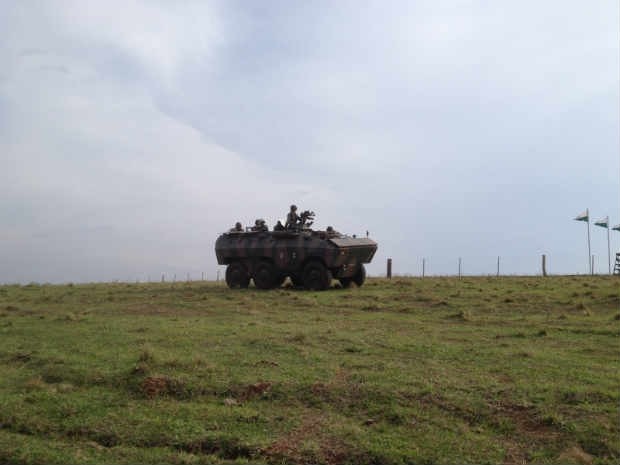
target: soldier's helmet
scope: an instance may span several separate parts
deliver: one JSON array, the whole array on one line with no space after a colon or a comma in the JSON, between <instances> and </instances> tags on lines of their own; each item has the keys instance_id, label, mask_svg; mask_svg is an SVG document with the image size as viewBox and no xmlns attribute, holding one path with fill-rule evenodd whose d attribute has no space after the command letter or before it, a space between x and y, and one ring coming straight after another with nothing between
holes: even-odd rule
<instances>
[{"instance_id":1,"label":"soldier's helmet","mask_svg":"<svg viewBox=\"0 0 620 465\"><path fill-rule=\"evenodd\" d=\"M240 230L242 229L242 224L240 222L236 222L235 227L235 229Z\"/></svg>"},{"instance_id":2,"label":"soldier's helmet","mask_svg":"<svg viewBox=\"0 0 620 465\"><path fill-rule=\"evenodd\" d=\"M290 210L292 211L296 211L297 210L297 206L293 204L293 205L290 206Z\"/></svg>"}]
</instances>

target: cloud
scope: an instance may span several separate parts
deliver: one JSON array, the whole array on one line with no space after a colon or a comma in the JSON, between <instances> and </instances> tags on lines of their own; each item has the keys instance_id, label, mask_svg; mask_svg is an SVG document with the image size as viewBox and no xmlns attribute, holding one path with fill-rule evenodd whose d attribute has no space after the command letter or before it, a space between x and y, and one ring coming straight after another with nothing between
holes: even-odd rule
<instances>
[{"instance_id":1,"label":"cloud","mask_svg":"<svg viewBox=\"0 0 620 465\"><path fill-rule=\"evenodd\" d=\"M1 256L0 281L132 279L161 273L216 272L212 246L217 234L239 220L249 224L258 216L274 223L292 202L317 211L317 224L353 233L371 232L381 246L370 272L381 273L386 256L394 257L395 272L415 273L423 256L434 273L451 272L457 256L464 257L469 272L486 273L498 254L514 273L536 272L539 253L548 252L552 270L581 271L581 230L569 220L586 206L613 217L618 205L618 69L617 4L604 2L594 7L577 2L489 4L478 2L378 2L246 3L224 2L115 2L99 4L66 1L40 4L36 11L23 2L0 7L0 157L4 169L0 177Z\"/></svg>"}]
</instances>

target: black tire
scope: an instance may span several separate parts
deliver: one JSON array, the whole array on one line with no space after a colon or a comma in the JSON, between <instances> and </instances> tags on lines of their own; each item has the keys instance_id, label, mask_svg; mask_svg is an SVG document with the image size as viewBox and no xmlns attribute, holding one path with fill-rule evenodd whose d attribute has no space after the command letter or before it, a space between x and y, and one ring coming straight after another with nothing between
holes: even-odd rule
<instances>
[{"instance_id":1,"label":"black tire","mask_svg":"<svg viewBox=\"0 0 620 465\"><path fill-rule=\"evenodd\" d=\"M352 278L353 282L355 282L358 287L360 287L364 284L366 277L366 271L364 265L361 264L358 269L356 273Z\"/></svg>"},{"instance_id":2,"label":"black tire","mask_svg":"<svg viewBox=\"0 0 620 465\"><path fill-rule=\"evenodd\" d=\"M349 277L345 277L347 278L339 278L339 281L342 287L343 288L345 289L350 288L353 278Z\"/></svg>"},{"instance_id":3,"label":"black tire","mask_svg":"<svg viewBox=\"0 0 620 465\"><path fill-rule=\"evenodd\" d=\"M291 274L293 275L290 275L290 279L294 287L302 287L303 285L303 280L301 276L295 274Z\"/></svg>"},{"instance_id":4,"label":"black tire","mask_svg":"<svg viewBox=\"0 0 620 465\"><path fill-rule=\"evenodd\" d=\"M245 268L240 262L234 262L229 264L226 270L225 276L226 282L229 288L233 289L242 288L246 288L249 286L250 278Z\"/></svg>"},{"instance_id":5,"label":"black tire","mask_svg":"<svg viewBox=\"0 0 620 465\"><path fill-rule=\"evenodd\" d=\"M254 272L253 278L255 286L260 289L272 289L277 286L279 277L276 272L273 264L267 261L262 261L256 265Z\"/></svg>"},{"instance_id":6,"label":"black tire","mask_svg":"<svg viewBox=\"0 0 620 465\"><path fill-rule=\"evenodd\" d=\"M326 289L330 286L332 279L332 274L321 262L315 261L311 261L304 267L303 274L303 284L306 289L311 290L319 290L321 291Z\"/></svg>"}]
</instances>

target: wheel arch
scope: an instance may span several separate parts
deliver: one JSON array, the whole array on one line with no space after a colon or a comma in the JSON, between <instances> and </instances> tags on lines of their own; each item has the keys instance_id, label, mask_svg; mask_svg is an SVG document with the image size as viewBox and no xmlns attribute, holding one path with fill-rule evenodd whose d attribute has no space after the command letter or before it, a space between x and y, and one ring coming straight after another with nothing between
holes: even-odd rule
<instances>
[{"instance_id":1,"label":"wheel arch","mask_svg":"<svg viewBox=\"0 0 620 465\"><path fill-rule=\"evenodd\" d=\"M299 272L303 272L303 270L309 262L320 262L326 269L330 269L327 265L325 259L322 257L315 255L307 257L300 263L298 269Z\"/></svg>"}]
</instances>

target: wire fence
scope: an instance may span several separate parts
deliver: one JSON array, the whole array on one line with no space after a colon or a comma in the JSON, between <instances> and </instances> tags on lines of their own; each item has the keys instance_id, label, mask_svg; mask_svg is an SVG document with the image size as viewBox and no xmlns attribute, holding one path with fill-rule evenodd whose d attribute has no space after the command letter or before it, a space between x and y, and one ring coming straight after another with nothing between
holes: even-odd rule
<instances>
[{"instance_id":1,"label":"wire fence","mask_svg":"<svg viewBox=\"0 0 620 465\"><path fill-rule=\"evenodd\" d=\"M393 273L395 261L391 258L387 258L383 272L378 271L375 264L373 272L366 273L369 278L425 278L448 277L452 278L479 277L554 276L587 276L591 275L602 276L611 274L620 276L620 253L615 253L615 264L608 270L601 265L598 273L595 268L596 263L592 260L591 271L580 273L547 273L547 256L544 254L540 256L540 269L531 273L516 273L504 270L501 256L497 256L494 269L480 273L465 273L464 261L460 256L455 263L453 272L432 273L429 266L432 261L428 258L422 258L419 263L419 270L412 272L401 272ZM141 274L140 277L123 279L88 281L78 280L74 283L93 283L97 282L124 283L165 283L169 284L207 282L225 285L225 267L210 272L202 271L194 271L183 273L175 273ZM0 285L24 284L25 282L4 282ZM58 284L71 284L71 281L54 281ZM27 284L40 284L32 281Z\"/></svg>"}]
</instances>

